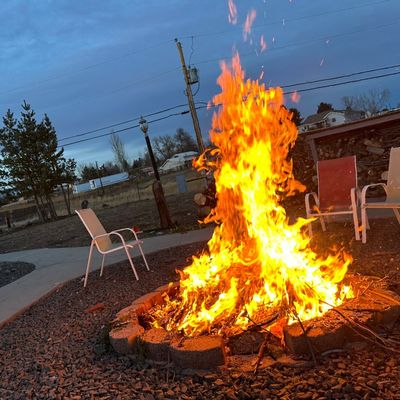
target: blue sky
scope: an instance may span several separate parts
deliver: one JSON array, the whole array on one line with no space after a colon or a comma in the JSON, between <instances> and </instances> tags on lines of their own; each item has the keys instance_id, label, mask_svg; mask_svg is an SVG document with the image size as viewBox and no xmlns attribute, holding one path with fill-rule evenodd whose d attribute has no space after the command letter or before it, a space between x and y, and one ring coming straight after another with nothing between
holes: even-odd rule
<instances>
[{"instance_id":1,"label":"blue sky","mask_svg":"<svg viewBox=\"0 0 400 400\"><path fill-rule=\"evenodd\" d=\"M398 36L400 17L400 0L235 0L238 10L238 25L228 24L228 0L167 0L85 0L7 0L0 3L1 22L0 27L0 112L3 116L8 108L19 115L22 100L30 102L39 119L45 112L51 118L62 144L70 142L64 138L186 103L183 78L174 38L180 38L187 61L199 68L201 81L195 101L207 101L219 91L215 83L220 70L218 59L231 56L233 47L238 49L242 57L242 63L249 77L257 78L264 69L264 81L271 85L283 85L333 76L400 63ZM361 93L371 89L387 89L391 90L390 106L397 106L400 102L400 75L302 93L300 101L296 106L304 116L314 113L320 101L330 102L341 109L341 96ZM81 163L112 160L109 138L105 137L65 147L65 154ZM152 139L158 135L173 134L180 126L194 134L190 114L184 114L151 124L148 131ZM136 158L146 147L141 131L137 128L119 133L130 159ZM243 42L242 27L248 11L253 8L258 12L252 31L253 44ZM199 110L200 125L205 138L210 128L211 111ZM263 54L258 51L261 34L265 37L268 48ZM134 124L129 122L114 129L124 128ZM84 137L108 133L110 129ZM287 106L293 106L288 96Z\"/></svg>"}]
</instances>

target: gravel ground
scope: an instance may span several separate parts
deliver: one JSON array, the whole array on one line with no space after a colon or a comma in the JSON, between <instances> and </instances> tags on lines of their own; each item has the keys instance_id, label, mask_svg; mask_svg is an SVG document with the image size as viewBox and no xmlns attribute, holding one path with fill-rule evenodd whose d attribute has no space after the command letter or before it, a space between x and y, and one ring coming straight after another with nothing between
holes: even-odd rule
<instances>
[{"instance_id":1,"label":"gravel ground","mask_svg":"<svg viewBox=\"0 0 400 400\"><path fill-rule=\"evenodd\" d=\"M0 287L4 286L18 279L31 272L35 269L35 266L32 264L24 262L0 262Z\"/></svg>"},{"instance_id":2,"label":"gravel ground","mask_svg":"<svg viewBox=\"0 0 400 400\"><path fill-rule=\"evenodd\" d=\"M196 244L163 251L147 256L154 271L147 273L143 266L139 266L141 280L136 282L128 265L124 262L107 268L101 280L96 272L90 276L88 286L85 290L80 279L72 281L27 311L0 331L0 399L9 399L222 399L400 399L400 354L392 353L373 344L362 350L331 354L319 360L318 366L309 368L275 367L259 371L257 375L237 371L209 372L205 374L185 374L180 370L156 369L146 364L137 364L128 358L109 351L105 351L102 326L112 319L115 313L132 302L136 298L169 281L176 279L176 269L187 265L187 258L199 251L205 244ZM373 221L367 245L353 242L351 226L329 224L329 232L322 234L316 232L315 246L322 252L338 241L355 256L352 271L390 277L391 288L400 294L400 251L398 245L399 226L389 221ZM102 302L104 307L95 312L85 313L88 308Z\"/></svg>"}]
</instances>

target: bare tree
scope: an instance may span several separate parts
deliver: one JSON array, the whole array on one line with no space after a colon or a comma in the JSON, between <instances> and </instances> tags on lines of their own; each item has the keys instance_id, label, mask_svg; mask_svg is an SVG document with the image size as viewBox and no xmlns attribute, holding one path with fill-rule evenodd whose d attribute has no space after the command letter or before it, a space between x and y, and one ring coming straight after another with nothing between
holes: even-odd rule
<instances>
[{"instance_id":1,"label":"bare tree","mask_svg":"<svg viewBox=\"0 0 400 400\"><path fill-rule=\"evenodd\" d=\"M171 158L176 152L176 143L173 137L169 135L164 135L166 136L160 136L156 138L155 138L154 142L155 152L156 158L163 162L169 158Z\"/></svg>"},{"instance_id":2,"label":"bare tree","mask_svg":"<svg viewBox=\"0 0 400 400\"><path fill-rule=\"evenodd\" d=\"M344 105L348 110L359 110L367 112L373 115L377 114L385 108L390 97L390 91L387 89L380 90L372 89L367 92L356 96L345 96L341 99Z\"/></svg>"},{"instance_id":3,"label":"bare tree","mask_svg":"<svg viewBox=\"0 0 400 400\"><path fill-rule=\"evenodd\" d=\"M176 145L176 152L180 153L182 152L193 151L197 151L197 145L192 136L186 131L182 128L178 128L175 135L174 134L174 138Z\"/></svg>"},{"instance_id":4,"label":"bare tree","mask_svg":"<svg viewBox=\"0 0 400 400\"><path fill-rule=\"evenodd\" d=\"M127 159L124 145L120 137L113 132L110 138L110 142L114 156L115 162L121 171L127 171L127 169L129 165Z\"/></svg>"},{"instance_id":5,"label":"bare tree","mask_svg":"<svg viewBox=\"0 0 400 400\"><path fill-rule=\"evenodd\" d=\"M345 109L349 111L356 110L356 100L355 96L343 96L342 98L342 102L345 108Z\"/></svg>"}]
</instances>

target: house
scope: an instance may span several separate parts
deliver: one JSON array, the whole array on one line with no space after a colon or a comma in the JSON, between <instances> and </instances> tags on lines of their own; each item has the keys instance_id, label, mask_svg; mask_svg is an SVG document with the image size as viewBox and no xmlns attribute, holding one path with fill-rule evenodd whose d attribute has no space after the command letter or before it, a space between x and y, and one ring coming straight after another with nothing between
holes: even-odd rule
<instances>
[{"instance_id":1,"label":"house","mask_svg":"<svg viewBox=\"0 0 400 400\"><path fill-rule=\"evenodd\" d=\"M73 185L73 193L76 194L80 193L85 192L99 188L119 183L128 180L130 176L125 171L121 173L115 174L95 179L89 180L89 182L78 184Z\"/></svg>"},{"instance_id":2,"label":"house","mask_svg":"<svg viewBox=\"0 0 400 400\"><path fill-rule=\"evenodd\" d=\"M349 123L328 128L309 131L301 135L301 139L308 143L311 155L311 160L316 167L318 160L332 159L351 155L357 156L357 170L359 186L380 182L385 179L384 171L387 171L391 147L400 147L400 110L393 109L386 112L375 115L369 118L359 119ZM307 168L303 168L304 171L311 171L311 176L314 169L307 164ZM308 187L312 187L311 181L306 182L306 179L302 179L302 183L305 183ZM303 154L301 156L303 160L309 157Z\"/></svg>"},{"instance_id":3,"label":"house","mask_svg":"<svg viewBox=\"0 0 400 400\"><path fill-rule=\"evenodd\" d=\"M166 160L160 168L160 172L163 173L171 172L172 171L176 171L185 168L190 167L192 163L192 160L198 156L198 153L193 151L187 151L189 152L178 153L176 154L172 157Z\"/></svg>"},{"instance_id":4,"label":"house","mask_svg":"<svg viewBox=\"0 0 400 400\"><path fill-rule=\"evenodd\" d=\"M365 112L361 111L353 110L330 110L308 116L299 127L299 132L302 133L310 131L316 129L322 129L340 125L358 120L365 118Z\"/></svg>"}]
</instances>

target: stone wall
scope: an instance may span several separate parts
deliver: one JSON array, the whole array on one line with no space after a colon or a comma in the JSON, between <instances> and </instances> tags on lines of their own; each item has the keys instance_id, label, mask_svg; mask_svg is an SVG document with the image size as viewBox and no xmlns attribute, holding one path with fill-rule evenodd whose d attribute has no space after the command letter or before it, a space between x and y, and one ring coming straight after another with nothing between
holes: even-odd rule
<instances>
[{"instance_id":1,"label":"stone wall","mask_svg":"<svg viewBox=\"0 0 400 400\"><path fill-rule=\"evenodd\" d=\"M387 127L379 127L366 129L361 131L351 132L347 135L335 139L320 141L317 145L318 156L320 160L336 158L351 155L356 155L357 159L357 164L359 187L367 184L381 182L386 179L385 173L388 169L390 151L391 147L400 147L400 122Z\"/></svg>"}]
</instances>

